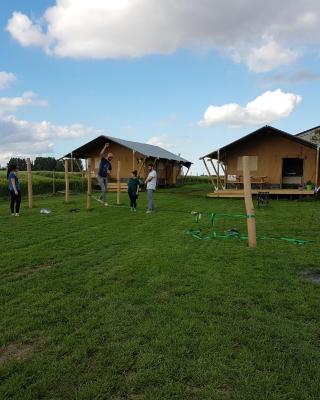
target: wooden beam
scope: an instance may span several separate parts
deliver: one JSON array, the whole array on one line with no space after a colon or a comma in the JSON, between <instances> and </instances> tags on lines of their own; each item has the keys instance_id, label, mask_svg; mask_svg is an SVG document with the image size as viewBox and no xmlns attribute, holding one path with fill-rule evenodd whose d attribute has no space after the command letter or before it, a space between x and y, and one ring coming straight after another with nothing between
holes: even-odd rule
<instances>
[{"instance_id":1,"label":"wooden beam","mask_svg":"<svg viewBox=\"0 0 320 400\"><path fill-rule=\"evenodd\" d=\"M217 188L215 184L214 180L211 174L210 173L209 169L206 163L204 157L202 160L207 171L209 178L210 179L213 186L216 191Z\"/></svg>"},{"instance_id":2,"label":"wooden beam","mask_svg":"<svg viewBox=\"0 0 320 400\"><path fill-rule=\"evenodd\" d=\"M136 151L132 150L132 170L135 170L135 152Z\"/></svg>"},{"instance_id":3,"label":"wooden beam","mask_svg":"<svg viewBox=\"0 0 320 400\"><path fill-rule=\"evenodd\" d=\"M183 182L185 182L185 180L188 174L191 167L190 165L187 169L187 170L184 176L183 177Z\"/></svg>"},{"instance_id":4,"label":"wooden beam","mask_svg":"<svg viewBox=\"0 0 320 400\"><path fill-rule=\"evenodd\" d=\"M65 203L68 203L69 201L69 180L68 163L68 159L66 159L64 160L65 176Z\"/></svg>"},{"instance_id":5,"label":"wooden beam","mask_svg":"<svg viewBox=\"0 0 320 400\"><path fill-rule=\"evenodd\" d=\"M142 169L145 164L146 158L146 156L143 160L142 164L141 165L137 174L138 178L139 177Z\"/></svg>"},{"instance_id":6,"label":"wooden beam","mask_svg":"<svg viewBox=\"0 0 320 400\"><path fill-rule=\"evenodd\" d=\"M315 182L315 186L317 190L319 183L319 149L320 151L319 145L317 145L316 161L316 165Z\"/></svg>"},{"instance_id":7,"label":"wooden beam","mask_svg":"<svg viewBox=\"0 0 320 400\"><path fill-rule=\"evenodd\" d=\"M27 167L28 185L28 205L30 209L33 207L33 196L32 179L32 173L31 162L30 158L27 158Z\"/></svg>"},{"instance_id":8,"label":"wooden beam","mask_svg":"<svg viewBox=\"0 0 320 400\"><path fill-rule=\"evenodd\" d=\"M52 179L53 177L52 186L52 190L54 196L56 192L55 183L55 170L53 170L53 175Z\"/></svg>"},{"instance_id":9,"label":"wooden beam","mask_svg":"<svg viewBox=\"0 0 320 400\"><path fill-rule=\"evenodd\" d=\"M92 158L90 158L86 160L87 170L87 210L91 210L92 208L92 178L91 174L93 161Z\"/></svg>"},{"instance_id":10,"label":"wooden beam","mask_svg":"<svg viewBox=\"0 0 320 400\"><path fill-rule=\"evenodd\" d=\"M117 202L118 206L120 204L121 188L120 172L120 168L121 164L120 165L120 160L118 160L117 165Z\"/></svg>"},{"instance_id":11,"label":"wooden beam","mask_svg":"<svg viewBox=\"0 0 320 400\"><path fill-rule=\"evenodd\" d=\"M244 192L245 203L247 218L248 240L248 244L250 248L256 248L256 233L255 212L254 207L252 199L251 182L249 164L249 156L243 156L243 170Z\"/></svg>"},{"instance_id":12,"label":"wooden beam","mask_svg":"<svg viewBox=\"0 0 320 400\"><path fill-rule=\"evenodd\" d=\"M218 150L217 155L218 156L217 163L217 186L219 190L220 187L220 150Z\"/></svg>"}]
</instances>

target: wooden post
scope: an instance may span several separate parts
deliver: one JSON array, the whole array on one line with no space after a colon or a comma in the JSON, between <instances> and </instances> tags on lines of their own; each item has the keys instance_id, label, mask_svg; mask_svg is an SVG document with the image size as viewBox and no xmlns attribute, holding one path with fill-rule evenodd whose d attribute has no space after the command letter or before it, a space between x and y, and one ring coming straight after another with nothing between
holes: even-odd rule
<instances>
[{"instance_id":1,"label":"wooden post","mask_svg":"<svg viewBox=\"0 0 320 400\"><path fill-rule=\"evenodd\" d=\"M120 203L121 189L120 170L120 160L118 160L117 167L117 205L121 204Z\"/></svg>"},{"instance_id":2,"label":"wooden post","mask_svg":"<svg viewBox=\"0 0 320 400\"><path fill-rule=\"evenodd\" d=\"M220 188L220 150L218 150L217 155L218 158L217 163L217 186L219 190Z\"/></svg>"},{"instance_id":3,"label":"wooden post","mask_svg":"<svg viewBox=\"0 0 320 400\"><path fill-rule=\"evenodd\" d=\"M317 190L319 183L319 152L320 148L318 143L317 147L316 162L316 170L315 183L315 187Z\"/></svg>"},{"instance_id":4,"label":"wooden post","mask_svg":"<svg viewBox=\"0 0 320 400\"><path fill-rule=\"evenodd\" d=\"M202 160L207 171L209 178L210 179L213 186L216 191L217 188L214 181L213 177L211 175L207 165L204 158L202 158Z\"/></svg>"},{"instance_id":5,"label":"wooden post","mask_svg":"<svg viewBox=\"0 0 320 400\"><path fill-rule=\"evenodd\" d=\"M68 164L68 159L66 159L65 161L64 159L65 176L65 203L68 203L69 201L69 181Z\"/></svg>"},{"instance_id":6,"label":"wooden post","mask_svg":"<svg viewBox=\"0 0 320 400\"><path fill-rule=\"evenodd\" d=\"M55 188L55 170L53 170L53 186L52 191L53 189L53 194L54 196L56 191Z\"/></svg>"},{"instance_id":7,"label":"wooden post","mask_svg":"<svg viewBox=\"0 0 320 400\"><path fill-rule=\"evenodd\" d=\"M71 162L70 167L71 173L75 172L73 170L73 165L74 159L73 158L73 154L71 151Z\"/></svg>"},{"instance_id":8,"label":"wooden post","mask_svg":"<svg viewBox=\"0 0 320 400\"><path fill-rule=\"evenodd\" d=\"M145 165L146 157L143 159L143 161L139 169L137 176L139 177L143 167Z\"/></svg>"},{"instance_id":9,"label":"wooden post","mask_svg":"<svg viewBox=\"0 0 320 400\"><path fill-rule=\"evenodd\" d=\"M252 199L251 184L250 172L249 167L249 157L244 155L242 159L243 165L243 171L244 193L245 204L247 217L248 240L248 244L250 248L256 247L256 233L255 214L254 207Z\"/></svg>"},{"instance_id":10,"label":"wooden post","mask_svg":"<svg viewBox=\"0 0 320 400\"><path fill-rule=\"evenodd\" d=\"M30 209L33 207L33 196L32 179L32 175L31 162L30 158L27 158L27 166L28 184L28 205Z\"/></svg>"},{"instance_id":11,"label":"wooden post","mask_svg":"<svg viewBox=\"0 0 320 400\"><path fill-rule=\"evenodd\" d=\"M92 168L92 162L93 164L92 158L88 158L86 162L87 166L87 210L91 210L92 208L92 178L91 174Z\"/></svg>"},{"instance_id":12,"label":"wooden post","mask_svg":"<svg viewBox=\"0 0 320 400\"><path fill-rule=\"evenodd\" d=\"M135 170L135 152L133 149L132 154L132 158L133 156L132 161L132 170Z\"/></svg>"}]
</instances>

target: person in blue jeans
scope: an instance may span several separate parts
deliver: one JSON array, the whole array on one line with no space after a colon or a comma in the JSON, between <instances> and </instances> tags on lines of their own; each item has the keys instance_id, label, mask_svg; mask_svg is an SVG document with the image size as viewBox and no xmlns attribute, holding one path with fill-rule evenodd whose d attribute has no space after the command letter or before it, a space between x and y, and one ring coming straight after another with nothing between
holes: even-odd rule
<instances>
[{"instance_id":1,"label":"person in blue jeans","mask_svg":"<svg viewBox=\"0 0 320 400\"><path fill-rule=\"evenodd\" d=\"M108 153L106 157L105 156L106 150L109 145L110 144L106 143L100 153L101 158L99 168L97 179L101 189L101 194L99 200L99 202L104 203L107 207L108 203L106 201L106 196L108 181L108 177L110 174L112 170L112 166L111 162L113 158L113 154L112 153Z\"/></svg>"},{"instance_id":2,"label":"person in blue jeans","mask_svg":"<svg viewBox=\"0 0 320 400\"><path fill-rule=\"evenodd\" d=\"M10 203L11 215L14 216L18 217L19 216L21 200L20 182L17 173L17 167L16 165L12 165L10 166L9 166L7 171L8 187L10 194L11 200L10 198Z\"/></svg>"}]
</instances>

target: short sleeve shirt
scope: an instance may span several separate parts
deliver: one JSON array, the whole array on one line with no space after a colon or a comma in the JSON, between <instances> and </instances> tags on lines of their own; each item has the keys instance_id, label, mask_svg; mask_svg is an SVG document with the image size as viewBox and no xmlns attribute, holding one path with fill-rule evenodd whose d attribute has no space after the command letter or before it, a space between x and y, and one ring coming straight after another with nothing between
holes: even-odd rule
<instances>
[{"instance_id":1,"label":"short sleeve shirt","mask_svg":"<svg viewBox=\"0 0 320 400\"><path fill-rule=\"evenodd\" d=\"M112 170L112 166L110 162L105 158L103 157L100 162L99 169L99 176L103 178L106 178L108 173L108 171L110 171Z\"/></svg>"},{"instance_id":2,"label":"short sleeve shirt","mask_svg":"<svg viewBox=\"0 0 320 400\"><path fill-rule=\"evenodd\" d=\"M148 179L152 178L151 179L147 184L147 190L155 190L156 188L157 178L157 174L155 170L152 170L148 175Z\"/></svg>"}]
</instances>

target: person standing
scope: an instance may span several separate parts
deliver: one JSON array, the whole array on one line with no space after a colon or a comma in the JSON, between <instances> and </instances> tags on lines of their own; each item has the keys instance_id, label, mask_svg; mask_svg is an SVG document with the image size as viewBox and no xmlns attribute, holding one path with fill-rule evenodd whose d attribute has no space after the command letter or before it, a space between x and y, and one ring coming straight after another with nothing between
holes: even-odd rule
<instances>
[{"instance_id":1,"label":"person standing","mask_svg":"<svg viewBox=\"0 0 320 400\"><path fill-rule=\"evenodd\" d=\"M10 203L11 215L14 216L18 217L19 216L21 200L20 182L17 173L17 166L15 165L11 165L10 167L9 165L7 172L8 186L11 198Z\"/></svg>"},{"instance_id":2,"label":"person standing","mask_svg":"<svg viewBox=\"0 0 320 400\"><path fill-rule=\"evenodd\" d=\"M130 210L136 212L137 204L137 200L139 192L139 185L140 183L138 178L137 177L137 170L133 170L135 171L132 171L132 175L128 182L128 193L130 200Z\"/></svg>"},{"instance_id":3,"label":"person standing","mask_svg":"<svg viewBox=\"0 0 320 400\"><path fill-rule=\"evenodd\" d=\"M154 211L155 208L154 203L154 193L156 189L157 179L157 174L155 170L154 169L154 165L149 163L148 168L149 173L145 182L147 186L147 196L148 208L146 212L146 213L150 213Z\"/></svg>"},{"instance_id":4,"label":"person standing","mask_svg":"<svg viewBox=\"0 0 320 400\"><path fill-rule=\"evenodd\" d=\"M113 154L112 153L108 153L106 157L105 156L106 150L109 145L110 144L106 143L100 153L101 158L100 162L98 175L97 179L101 189L101 194L99 200L99 202L104 203L104 205L108 206L108 203L106 201L107 192L108 178L112 170L112 166L111 162L113 158Z\"/></svg>"}]
</instances>

